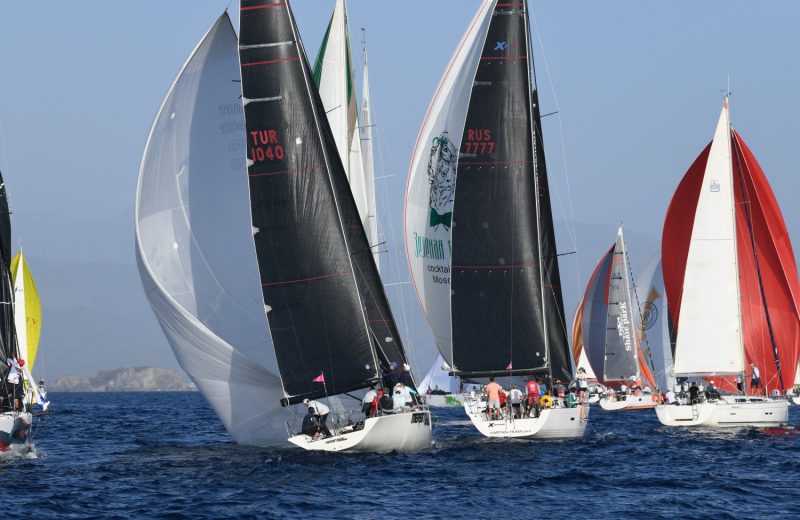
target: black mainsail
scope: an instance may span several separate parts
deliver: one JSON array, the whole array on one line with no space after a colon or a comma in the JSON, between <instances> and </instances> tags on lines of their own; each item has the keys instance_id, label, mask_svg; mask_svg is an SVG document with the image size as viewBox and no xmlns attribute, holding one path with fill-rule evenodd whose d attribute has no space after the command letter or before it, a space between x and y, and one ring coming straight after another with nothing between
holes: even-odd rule
<instances>
[{"instance_id":1,"label":"black mainsail","mask_svg":"<svg viewBox=\"0 0 800 520\"><path fill-rule=\"evenodd\" d=\"M5 360L10 357L18 357L13 308L13 289L10 270L11 260L11 232L10 213L5 183L0 173L0 343L0 357L0 374L8 370Z\"/></svg>"},{"instance_id":2,"label":"black mainsail","mask_svg":"<svg viewBox=\"0 0 800 520\"><path fill-rule=\"evenodd\" d=\"M248 168L254 240L267 314L287 404L363 388L380 378L380 364L406 359L353 197L314 82L290 7L286 1L241 0L240 55L247 138ZM323 373L325 385L311 381Z\"/></svg>"},{"instance_id":3,"label":"black mainsail","mask_svg":"<svg viewBox=\"0 0 800 520\"><path fill-rule=\"evenodd\" d=\"M537 93L533 71L526 3L496 3L474 80L459 153L452 230L452 292L451 301L454 366L462 377L540 373L567 380L572 378L571 356L567 338L555 239L549 196Z\"/></svg>"}]
</instances>

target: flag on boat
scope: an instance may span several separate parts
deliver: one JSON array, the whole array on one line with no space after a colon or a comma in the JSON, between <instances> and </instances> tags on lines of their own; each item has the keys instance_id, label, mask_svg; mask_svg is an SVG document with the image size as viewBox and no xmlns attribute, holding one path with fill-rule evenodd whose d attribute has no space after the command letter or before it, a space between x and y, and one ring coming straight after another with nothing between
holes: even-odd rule
<instances>
[{"instance_id":1,"label":"flag on boat","mask_svg":"<svg viewBox=\"0 0 800 520\"><path fill-rule=\"evenodd\" d=\"M509 363L506 368L506 370L512 370L512 362L509 362Z\"/></svg>"},{"instance_id":2,"label":"flag on boat","mask_svg":"<svg viewBox=\"0 0 800 520\"><path fill-rule=\"evenodd\" d=\"M325 373L321 373L320 375L312 380L312 382L325 383L324 374Z\"/></svg>"}]
</instances>

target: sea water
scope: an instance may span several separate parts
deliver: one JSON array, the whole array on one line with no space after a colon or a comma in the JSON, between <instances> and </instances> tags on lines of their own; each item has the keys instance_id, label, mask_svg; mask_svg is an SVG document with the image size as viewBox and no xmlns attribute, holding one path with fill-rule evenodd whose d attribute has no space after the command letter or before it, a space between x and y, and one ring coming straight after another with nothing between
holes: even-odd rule
<instances>
[{"instance_id":1,"label":"sea water","mask_svg":"<svg viewBox=\"0 0 800 520\"><path fill-rule=\"evenodd\" d=\"M434 449L416 454L339 454L311 453L292 448L266 449L233 445L217 417L198 393L51 393L53 414L35 431L33 451L23 457L0 461L0 495L4 510L30 518L463 518L622 518L673 519L677 517L752 518L796 518L800 512L800 431L793 429L745 429L708 431L661 427L653 411L605 412L595 406L583 441L500 441L481 437L458 408L435 409ZM790 407L790 422L800 425L800 407Z\"/></svg>"}]
</instances>

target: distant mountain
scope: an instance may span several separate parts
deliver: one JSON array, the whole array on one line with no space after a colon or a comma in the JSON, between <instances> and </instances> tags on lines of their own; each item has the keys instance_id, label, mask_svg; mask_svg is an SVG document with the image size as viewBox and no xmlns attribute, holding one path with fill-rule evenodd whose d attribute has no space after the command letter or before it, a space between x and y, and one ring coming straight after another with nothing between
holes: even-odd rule
<instances>
[{"instance_id":1,"label":"distant mountain","mask_svg":"<svg viewBox=\"0 0 800 520\"><path fill-rule=\"evenodd\" d=\"M90 378L72 375L59 378L46 386L48 391L70 391L93 392L120 391L192 391L197 389L194 385L184 383L180 374L172 370L154 367L138 367L134 368L121 368L110 370L103 370L99 372L95 376Z\"/></svg>"}]
</instances>

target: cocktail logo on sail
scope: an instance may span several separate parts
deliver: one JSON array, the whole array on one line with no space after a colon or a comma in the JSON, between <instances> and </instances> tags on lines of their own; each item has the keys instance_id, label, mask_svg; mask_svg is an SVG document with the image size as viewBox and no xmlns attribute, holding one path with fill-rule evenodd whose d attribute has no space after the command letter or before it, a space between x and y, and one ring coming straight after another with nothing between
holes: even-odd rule
<instances>
[{"instance_id":1,"label":"cocktail logo on sail","mask_svg":"<svg viewBox=\"0 0 800 520\"><path fill-rule=\"evenodd\" d=\"M619 305L620 314L617 318L617 325L618 335L624 338L624 343L626 351L631 351L632 347L631 343L630 326L626 302L620 302Z\"/></svg>"},{"instance_id":2,"label":"cocktail logo on sail","mask_svg":"<svg viewBox=\"0 0 800 520\"><path fill-rule=\"evenodd\" d=\"M434 138L430 153L427 171L431 187L430 192L430 217L429 226L437 230L442 225L446 231L452 227L452 212L456 179L457 152L448 137L446 130L438 137Z\"/></svg>"}]
</instances>

